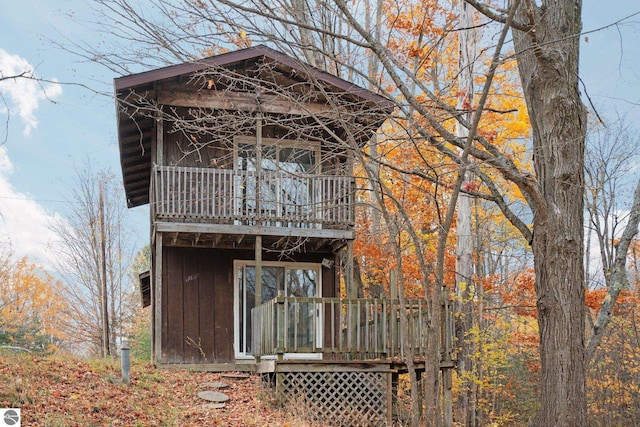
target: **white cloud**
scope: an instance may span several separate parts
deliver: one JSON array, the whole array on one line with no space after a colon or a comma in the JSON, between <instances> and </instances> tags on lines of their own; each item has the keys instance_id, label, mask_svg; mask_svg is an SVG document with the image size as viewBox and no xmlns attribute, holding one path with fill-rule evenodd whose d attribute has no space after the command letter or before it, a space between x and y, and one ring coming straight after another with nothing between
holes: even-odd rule
<instances>
[{"instance_id":1,"label":"white cloud","mask_svg":"<svg viewBox=\"0 0 640 427\"><path fill-rule=\"evenodd\" d=\"M53 221L58 221L60 217L56 214L49 214L29 195L17 191L10 182L9 177L13 170L13 166L4 148L0 146L0 241L9 238L15 255L19 257L27 256L31 261L39 264L52 271L54 267L55 255L51 249L52 244L57 236L50 230L49 225Z\"/></svg>"},{"instance_id":2,"label":"white cloud","mask_svg":"<svg viewBox=\"0 0 640 427\"><path fill-rule=\"evenodd\" d=\"M35 71L33 66L25 59L17 55L12 55L0 48L0 79L12 76L24 75L24 78L0 80L0 94L4 99L4 105L0 105L0 113L7 114L17 114L24 126L23 133L26 137L37 127L38 123L35 113L40 103L45 100L54 100L62 94L62 86L55 83L48 83L35 80ZM50 79L55 82L55 79Z\"/></svg>"}]
</instances>

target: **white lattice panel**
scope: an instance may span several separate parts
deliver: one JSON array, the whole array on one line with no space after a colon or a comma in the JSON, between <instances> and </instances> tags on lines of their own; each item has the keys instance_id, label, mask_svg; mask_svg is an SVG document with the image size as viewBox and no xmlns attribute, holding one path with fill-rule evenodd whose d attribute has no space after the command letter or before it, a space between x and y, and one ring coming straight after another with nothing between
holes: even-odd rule
<instances>
[{"instance_id":1,"label":"white lattice panel","mask_svg":"<svg viewBox=\"0 0 640 427\"><path fill-rule=\"evenodd\" d=\"M309 421L327 424L334 426L380 426L386 424L387 416L387 391L388 383L387 374L383 372L291 372L278 374L278 397L284 406L295 407L298 414Z\"/></svg>"}]
</instances>

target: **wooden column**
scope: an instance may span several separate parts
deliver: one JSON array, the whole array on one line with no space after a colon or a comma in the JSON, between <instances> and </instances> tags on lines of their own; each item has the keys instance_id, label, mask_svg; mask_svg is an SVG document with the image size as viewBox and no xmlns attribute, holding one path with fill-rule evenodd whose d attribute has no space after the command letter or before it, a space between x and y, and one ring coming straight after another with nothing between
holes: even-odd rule
<instances>
[{"instance_id":1,"label":"wooden column","mask_svg":"<svg viewBox=\"0 0 640 427\"><path fill-rule=\"evenodd\" d=\"M390 296L391 300L390 305L390 343L389 347L390 351L390 357L396 357L395 350L396 346L400 342L396 338L398 337L398 333L397 329L398 325L396 321L398 317L398 303L397 274L396 270L390 270ZM400 348L400 345L397 346Z\"/></svg>"},{"instance_id":2,"label":"wooden column","mask_svg":"<svg viewBox=\"0 0 640 427\"><path fill-rule=\"evenodd\" d=\"M259 112L256 121L256 170L255 174L256 174L255 180L256 210L255 214L258 219L262 215L261 210L261 198L260 187L262 167L262 127L263 123L262 118L262 114Z\"/></svg>"},{"instance_id":3,"label":"wooden column","mask_svg":"<svg viewBox=\"0 0 640 427\"><path fill-rule=\"evenodd\" d=\"M151 222L151 237L152 245L151 250L154 251L154 262L151 269L153 312L153 318L154 322L152 326L153 330L153 362L157 363L163 360L162 347L162 341L163 337L162 330L162 253L163 238L162 233L157 231L154 224L156 220L155 214L157 211L156 206L155 189L149 188L153 193L149 194ZM163 165L164 161L163 148L164 125L162 114L162 105L159 105L156 114L156 125L155 144L152 144L152 158L156 165Z\"/></svg>"},{"instance_id":4,"label":"wooden column","mask_svg":"<svg viewBox=\"0 0 640 427\"><path fill-rule=\"evenodd\" d=\"M256 121L256 203L256 214L259 218L261 214L261 199L260 188L261 172L262 150L262 127L263 123L262 118L262 113L258 113ZM261 296L262 284L261 280L262 272L262 236L258 235L255 241L255 306L257 307L262 304Z\"/></svg>"},{"instance_id":5,"label":"wooden column","mask_svg":"<svg viewBox=\"0 0 640 427\"><path fill-rule=\"evenodd\" d=\"M154 314L154 337L155 339L153 344L154 352L154 362L158 363L163 360L162 347L162 341L163 337L162 332L162 254L162 233L158 233L155 237L155 265L153 269L153 276L154 284L152 288L154 293L153 298L154 308L153 306Z\"/></svg>"},{"instance_id":6,"label":"wooden column","mask_svg":"<svg viewBox=\"0 0 640 427\"><path fill-rule=\"evenodd\" d=\"M352 239L347 242L347 251L346 274L345 281L347 296L349 298L358 298L358 290L354 282L354 260L353 247L354 243Z\"/></svg>"},{"instance_id":7,"label":"wooden column","mask_svg":"<svg viewBox=\"0 0 640 427\"><path fill-rule=\"evenodd\" d=\"M262 271L262 236L258 235L255 242L255 306L257 307L262 304L261 295L261 291L262 285L261 281Z\"/></svg>"},{"instance_id":8,"label":"wooden column","mask_svg":"<svg viewBox=\"0 0 640 427\"><path fill-rule=\"evenodd\" d=\"M156 164L160 165L164 165L164 157L163 138L164 130L163 132L164 125L163 127L162 110L162 105L159 105L156 114L156 156L155 160Z\"/></svg>"}]
</instances>

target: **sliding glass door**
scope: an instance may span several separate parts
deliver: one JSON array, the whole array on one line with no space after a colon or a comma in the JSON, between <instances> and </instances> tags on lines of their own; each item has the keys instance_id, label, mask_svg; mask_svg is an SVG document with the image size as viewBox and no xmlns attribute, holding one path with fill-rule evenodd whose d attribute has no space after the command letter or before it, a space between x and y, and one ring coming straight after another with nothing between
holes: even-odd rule
<instances>
[{"instance_id":1,"label":"sliding glass door","mask_svg":"<svg viewBox=\"0 0 640 427\"><path fill-rule=\"evenodd\" d=\"M263 303L275 298L280 290L286 297L321 297L320 271L322 267L318 264L287 263L277 262L264 262L262 268L261 288L259 301ZM256 304L256 276L255 261L235 261L235 338L236 358L250 357L252 337L251 310ZM296 348L311 348L321 343L321 323L317 309L313 303L303 303L295 307L295 312L288 313L287 330L289 342L292 346L295 340Z\"/></svg>"}]
</instances>

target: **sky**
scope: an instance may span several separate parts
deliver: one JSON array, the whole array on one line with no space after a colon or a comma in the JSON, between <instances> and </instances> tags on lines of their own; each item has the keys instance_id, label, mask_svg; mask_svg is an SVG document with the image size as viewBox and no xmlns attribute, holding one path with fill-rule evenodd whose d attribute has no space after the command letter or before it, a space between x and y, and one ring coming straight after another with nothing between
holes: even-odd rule
<instances>
[{"instance_id":1,"label":"sky","mask_svg":"<svg viewBox=\"0 0 640 427\"><path fill-rule=\"evenodd\" d=\"M69 38L87 43L99 43L103 36L87 20L89 4L86 0L24 0L18 1L0 0L2 4L0 16L0 74L7 76L30 68L42 79L65 84L43 83L40 87L36 82L25 80L0 82L0 92L5 102L0 99L0 239L9 236L16 256L25 256L49 269L56 257L50 246L56 238L47 225L52 221L60 221L69 207L65 200L77 171L89 162L121 176L116 133L115 106L113 100L76 85L81 84L102 92L112 93L113 74L97 64L82 60L54 45L50 40L61 42ZM625 116L628 123L640 122L640 14L620 24L592 32L640 11L640 5L630 0L583 0L583 35L581 46L581 74L584 88L601 116L611 119ZM141 247L149 242L148 210L146 206L128 210L128 219L135 229L131 237Z\"/></svg>"}]
</instances>

